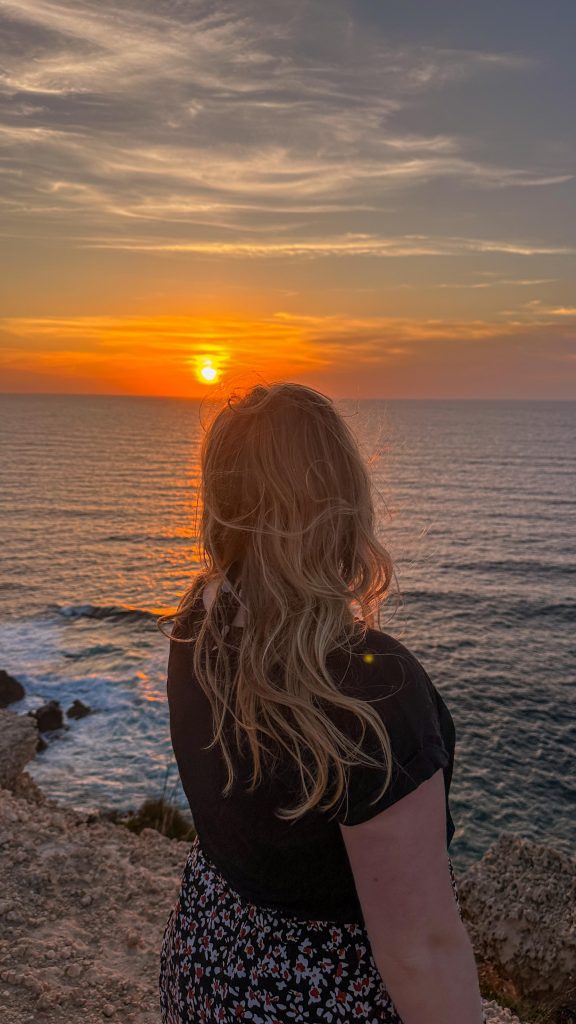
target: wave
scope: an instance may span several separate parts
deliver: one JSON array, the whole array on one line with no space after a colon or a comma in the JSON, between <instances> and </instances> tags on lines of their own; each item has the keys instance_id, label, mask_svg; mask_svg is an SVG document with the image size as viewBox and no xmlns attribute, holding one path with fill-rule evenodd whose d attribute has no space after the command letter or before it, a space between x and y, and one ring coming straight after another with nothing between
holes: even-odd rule
<instances>
[{"instance_id":1,"label":"wave","mask_svg":"<svg viewBox=\"0 0 576 1024\"><path fill-rule=\"evenodd\" d=\"M525 598L505 594L501 597L458 591L425 591L420 589L402 591L403 607L416 606L420 603L426 606L429 614L434 613L449 616L451 620L481 620L495 627L502 625L506 626L528 620L555 619L563 623L572 624L576 622L576 602L564 599L553 601L544 595Z\"/></svg>"},{"instance_id":2,"label":"wave","mask_svg":"<svg viewBox=\"0 0 576 1024\"><path fill-rule=\"evenodd\" d=\"M52 605L51 609L64 618L71 620L82 619L107 620L133 622L145 622L156 621L161 613L160 609L156 611L116 605L101 606L88 604L80 605Z\"/></svg>"},{"instance_id":3,"label":"wave","mask_svg":"<svg viewBox=\"0 0 576 1024\"><path fill-rule=\"evenodd\" d=\"M62 654L65 659L72 661L82 661L88 658L95 657L99 657L112 654L121 656L125 653L122 647L114 644L98 644L80 651L63 651Z\"/></svg>"},{"instance_id":4,"label":"wave","mask_svg":"<svg viewBox=\"0 0 576 1024\"><path fill-rule=\"evenodd\" d=\"M526 619L532 619L545 618L556 619L564 623L571 624L576 623L576 603L565 601L561 601L554 603L542 599L542 600L508 602L503 606L503 610L514 623Z\"/></svg>"},{"instance_id":5,"label":"wave","mask_svg":"<svg viewBox=\"0 0 576 1024\"><path fill-rule=\"evenodd\" d=\"M442 568L455 572L475 573L476 575L491 574L509 575L518 574L525 578L532 576L556 576L560 578L575 575L576 567L568 562L557 564L551 562L503 559L499 561L456 562L442 563Z\"/></svg>"},{"instance_id":6,"label":"wave","mask_svg":"<svg viewBox=\"0 0 576 1024\"><path fill-rule=\"evenodd\" d=\"M103 545L110 543L116 543L131 544L144 542L159 543L182 543L187 542L188 538L183 538L179 536L170 534L164 535L150 532L144 533L131 532L127 534L120 533L103 536L99 539L99 543Z\"/></svg>"}]
</instances>

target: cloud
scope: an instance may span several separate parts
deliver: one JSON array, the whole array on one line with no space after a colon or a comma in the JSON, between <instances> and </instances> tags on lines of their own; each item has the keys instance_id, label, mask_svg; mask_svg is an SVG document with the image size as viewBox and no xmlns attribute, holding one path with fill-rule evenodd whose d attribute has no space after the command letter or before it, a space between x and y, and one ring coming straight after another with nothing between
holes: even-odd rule
<instances>
[{"instance_id":1,"label":"cloud","mask_svg":"<svg viewBox=\"0 0 576 1024\"><path fill-rule=\"evenodd\" d=\"M462 290L468 290L487 289L505 287L530 287L553 283L557 279L553 278L503 278L482 281L478 282L444 282L431 286L439 289Z\"/></svg>"},{"instance_id":2,"label":"cloud","mask_svg":"<svg viewBox=\"0 0 576 1024\"><path fill-rule=\"evenodd\" d=\"M576 307L549 307L543 309L546 315L557 317L565 317L576 318Z\"/></svg>"},{"instance_id":3,"label":"cloud","mask_svg":"<svg viewBox=\"0 0 576 1024\"><path fill-rule=\"evenodd\" d=\"M0 118L5 157L2 165L6 232L48 237L68 231L71 239L90 236L96 220L114 244L124 234L126 220L138 224L143 249L168 222L173 226L175 247L182 242L177 229L189 227L194 233L193 244L242 242L246 236L277 233L304 242L321 221L326 234L338 235L357 211L385 211L415 189L448 180L475 191L562 186L571 180L571 171L561 166L522 167L484 158L466 134L420 133L403 127L404 114L464 81L526 72L534 63L522 55L400 44L351 20L339 0L303 3L286 16L286 4L270 1L263 18L261 2L237 0L215 10L199 0L142 0L129 6L85 0L21 0L4 5L6 24Z\"/></svg>"},{"instance_id":4,"label":"cloud","mask_svg":"<svg viewBox=\"0 0 576 1024\"><path fill-rule=\"evenodd\" d=\"M269 355L281 352L289 359L295 342L310 346L308 358L325 361L329 347L337 360L346 352L362 359L381 359L388 354L403 355L405 350L397 346L406 344L425 344L436 339L459 339L465 341L516 335L526 330L526 320L521 323L512 316L488 319L412 318L388 316L359 317L355 316L306 314L278 311L271 316L257 318L177 316L127 317L98 316L58 317L0 317L0 330L8 341L4 350L16 351L18 346L13 339L26 339L36 352L59 351L68 354L73 351L105 349L109 352L137 348L138 353L156 352L168 357L189 351L192 345L228 347L236 353L253 354L253 350L265 346ZM534 302L531 326L535 329L548 326L547 316L557 313Z\"/></svg>"},{"instance_id":5,"label":"cloud","mask_svg":"<svg viewBox=\"0 0 576 1024\"><path fill-rule=\"evenodd\" d=\"M160 240L154 241L141 241L137 238L89 238L82 244L88 248L115 249L133 252L165 254L191 254L247 258L359 257L459 256L465 254L490 253L525 256L576 256L576 246L549 246L523 241L494 240L470 238L431 237L422 235L409 235L387 238L375 237L362 234L350 234L345 236L281 242L204 242Z\"/></svg>"},{"instance_id":6,"label":"cloud","mask_svg":"<svg viewBox=\"0 0 576 1024\"><path fill-rule=\"evenodd\" d=\"M525 322L527 321L551 324L560 317L561 320L570 321L576 318L576 307L572 306L551 305L546 303L541 299L537 298L528 301L516 308L502 311L503 315L507 317L514 317ZM572 326L568 323L568 327Z\"/></svg>"}]
</instances>

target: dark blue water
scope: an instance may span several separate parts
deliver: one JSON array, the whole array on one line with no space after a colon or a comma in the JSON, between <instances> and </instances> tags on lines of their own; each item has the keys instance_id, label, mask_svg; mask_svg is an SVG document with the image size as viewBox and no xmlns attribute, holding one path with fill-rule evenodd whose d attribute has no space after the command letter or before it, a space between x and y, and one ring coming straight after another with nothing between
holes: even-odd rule
<instances>
[{"instance_id":1,"label":"dark blue water","mask_svg":"<svg viewBox=\"0 0 576 1024\"><path fill-rule=\"evenodd\" d=\"M479 856L503 829L573 852L576 736L574 643L576 616L575 507L576 402L393 402L337 403L355 429L371 465L379 512L379 531L395 558L403 602L385 611L381 627L405 641L421 659L454 715L458 739L451 805L457 831L450 852L460 868ZM112 397L4 396L0 397L0 554L0 665L22 680L29 695L15 710L25 711L54 696L66 707L76 697L88 702L97 713L76 723L31 765L31 773L52 797L82 808L105 804L126 808L163 791L185 805L170 748L165 688L167 642L155 628L156 611L174 606L199 564L191 516L198 480L199 404L193 401Z\"/></svg>"}]
</instances>

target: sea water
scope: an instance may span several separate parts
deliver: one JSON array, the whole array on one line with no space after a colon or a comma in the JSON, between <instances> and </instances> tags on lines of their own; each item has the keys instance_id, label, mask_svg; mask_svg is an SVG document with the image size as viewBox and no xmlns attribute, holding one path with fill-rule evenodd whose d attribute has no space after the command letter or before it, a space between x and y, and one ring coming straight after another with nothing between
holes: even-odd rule
<instances>
[{"instance_id":1,"label":"sea water","mask_svg":"<svg viewBox=\"0 0 576 1024\"><path fill-rule=\"evenodd\" d=\"M381 628L402 640L420 658L449 707L456 725L457 745L450 808L457 828L450 853L460 869L480 856L503 829L573 853L576 728L574 705L576 402L401 401L381 400L336 402L357 435L372 475L380 536L394 557L401 598L384 606ZM49 796L79 808L134 807L147 797L164 794L186 807L170 745L166 687L167 641L156 628L158 612L174 607L201 564L193 523L199 478L198 458L206 411L198 401L98 396L0 396L0 666L24 682L28 696L12 709L23 713L54 697L65 709L78 697L95 711L50 742L28 769Z\"/></svg>"}]
</instances>

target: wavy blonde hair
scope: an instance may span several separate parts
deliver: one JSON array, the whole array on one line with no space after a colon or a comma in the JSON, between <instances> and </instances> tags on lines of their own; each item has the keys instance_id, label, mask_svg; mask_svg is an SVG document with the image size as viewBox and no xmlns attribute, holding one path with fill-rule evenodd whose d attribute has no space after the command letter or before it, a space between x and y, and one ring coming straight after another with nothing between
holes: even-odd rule
<instances>
[{"instance_id":1,"label":"wavy blonde hair","mask_svg":"<svg viewBox=\"0 0 576 1024\"><path fill-rule=\"evenodd\" d=\"M293 807L277 809L277 817L293 821L316 807L328 792L328 802L320 807L327 811L348 794L345 766L359 763L386 768L386 780L378 797L387 790L392 774L392 756L387 730L369 702L344 693L326 664L329 653L338 649L349 654L380 615L380 603L388 593L394 573L391 558L375 536L375 516L369 472L352 431L328 396L300 384L283 382L257 385L244 394L233 392L205 430L200 456L201 472L199 542L204 565L172 615L161 617L159 624L172 621L172 641L193 644L193 671L212 706L215 733L207 749L220 742L228 776L222 795L229 795L235 779L234 761L224 732L227 711L234 720L237 751L247 739L252 760L251 792L267 770L273 771L281 747L299 770L302 800ZM336 726L326 709L330 707L355 715L362 729L357 743ZM191 616L198 629L190 636L191 611L205 587L216 580L214 601L202 616ZM368 725L374 729L385 763L360 748ZM230 644L229 626L241 606L247 615L237 645ZM363 614L355 618L350 604L354 600ZM271 751L263 742L266 736L273 742Z\"/></svg>"}]
</instances>

